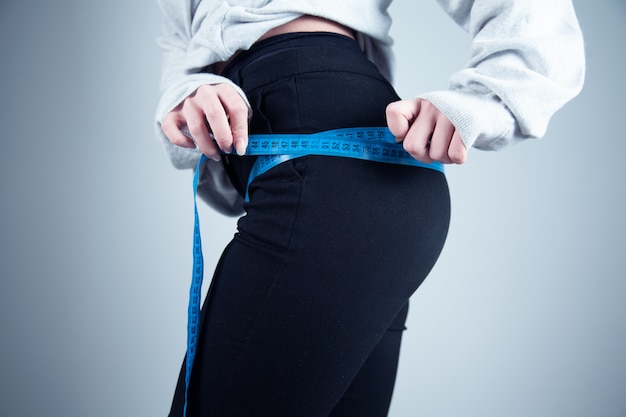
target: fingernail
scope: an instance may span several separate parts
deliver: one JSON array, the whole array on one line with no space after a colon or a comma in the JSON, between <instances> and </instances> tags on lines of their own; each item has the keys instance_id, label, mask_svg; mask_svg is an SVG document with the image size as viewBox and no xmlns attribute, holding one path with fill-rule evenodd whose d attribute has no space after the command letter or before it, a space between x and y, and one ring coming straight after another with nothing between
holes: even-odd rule
<instances>
[{"instance_id":1,"label":"fingernail","mask_svg":"<svg viewBox=\"0 0 626 417\"><path fill-rule=\"evenodd\" d=\"M243 139L240 138L235 140L235 148L238 155L241 156L245 155L247 145L246 144L244 139Z\"/></svg>"}]
</instances>

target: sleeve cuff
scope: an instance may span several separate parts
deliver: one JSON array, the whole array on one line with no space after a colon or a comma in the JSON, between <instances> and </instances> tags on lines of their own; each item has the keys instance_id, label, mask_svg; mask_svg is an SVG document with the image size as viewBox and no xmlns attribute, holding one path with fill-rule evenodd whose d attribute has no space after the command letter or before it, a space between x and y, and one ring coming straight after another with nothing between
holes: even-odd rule
<instances>
[{"instance_id":1,"label":"sleeve cuff","mask_svg":"<svg viewBox=\"0 0 626 417\"><path fill-rule=\"evenodd\" d=\"M465 145L468 149L472 147L483 150L499 150L519 141L519 135L516 131L515 119L503 103L495 95L476 95L453 90L432 92L420 95L420 98L426 99L446 115L460 135Z\"/></svg>"}]
</instances>

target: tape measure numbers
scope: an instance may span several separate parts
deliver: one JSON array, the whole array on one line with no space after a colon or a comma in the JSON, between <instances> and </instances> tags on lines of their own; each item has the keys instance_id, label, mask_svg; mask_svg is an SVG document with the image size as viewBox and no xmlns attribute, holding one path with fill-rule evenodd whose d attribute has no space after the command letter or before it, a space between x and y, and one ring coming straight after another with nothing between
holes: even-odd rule
<instances>
[{"instance_id":1,"label":"tape measure numbers","mask_svg":"<svg viewBox=\"0 0 626 417\"><path fill-rule=\"evenodd\" d=\"M426 164L416 160L406 152L387 128L348 128L327 131L311 134L276 134L250 135L246 155L259 156L253 166L248 182L248 187L254 179L278 165L288 160L307 155L319 155L344 157L428 168L444 172L443 164L437 162ZM186 371L185 380L185 394L184 417L187 410L187 394L198 342L200 321L201 295L204 267L197 202L197 189L201 164L207 159L203 154L198 164L193 180L194 214L193 262L188 311ZM246 191L246 202L249 195Z\"/></svg>"},{"instance_id":2,"label":"tape measure numbers","mask_svg":"<svg viewBox=\"0 0 626 417\"><path fill-rule=\"evenodd\" d=\"M415 159L403 149L402 144L398 143L395 138L387 128L348 128L332 130L313 134L285 134L251 135L245 155L256 155L260 156L254 164L248 180L248 187L254 178L268 171L272 168L290 159L301 156L312 155L320 155L345 157L404 165L417 166L433 169L444 172L443 164L437 162L426 164ZM250 199L247 191L246 192L246 202Z\"/></svg>"}]
</instances>

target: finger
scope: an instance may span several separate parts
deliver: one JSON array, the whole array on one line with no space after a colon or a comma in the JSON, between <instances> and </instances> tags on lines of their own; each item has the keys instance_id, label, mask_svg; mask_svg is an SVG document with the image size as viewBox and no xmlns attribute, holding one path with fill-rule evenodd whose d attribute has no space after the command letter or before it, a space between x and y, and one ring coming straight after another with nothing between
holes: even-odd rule
<instances>
[{"instance_id":1,"label":"finger","mask_svg":"<svg viewBox=\"0 0 626 417\"><path fill-rule=\"evenodd\" d=\"M239 94L229 85L224 84L218 86L218 96L227 114L234 146L239 155L243 155L247 147L248 139L248 106Z\"/></svg>"},{"instance_id":2,"label":"finger","mask_svg":"<svg viewBox=\"0 0 626 417\"><path fill-rule=\"evenodd\" d=\"M432 160L442 162L440 163L448 164L453 163L449 155L449 149L452 138L455 132L455 129L451 122L443 114L439 113L433 132L429 149L429 155Z\"/></svg>"},{"instance_id":3,"label":"finger","mask_svg":"<svg viewBox=\"0 0 626 417\"><path fill-rule=\"evenodd\" d=\"M212 134L212 138L220 149L226 153L230 153L232 150L233 138L230 128L229 119L225 109L217 94L209 100L202 100L202 110L206 119L205 126L208 124Z\"/></svg>"},{"instance_id":4,"label":"finger","mask_svg":"<svg viewBox=\"0 0 626 417\"><path fill-rule=\"evenodd\" d=\"M431 163L433 161L429 153L429 148L432 141L433 134L436 124L436 113L432 110L432 106L428 101L423 101L420 107L420 111L406 136L403 143L404 149L416 159L425 163Z\"/></svg>"},{"instance_id":5,"label":"finger","mask_svg":"<svg viewBox=\"0 0 626 417\"><path fill-rule=\"evenodd\" d=\"M207 156L215 160L220 160L220 155L219 150L211 136L209 130L203 109L202 109L197 105L195 100L187 99L184 103L182 109L182 114L189 132L199 149Z\"/></svg>"},{"instance_id":6,"label":"finger","mask_svg":"<svg viewBox=\"0 0 626 417\"><path fill-rule=\"evenodd\" d=\"M448 152L450 158L452 162L458 164L464 164L467 160L468 154L468 150L463 141L458 131L455 132L452 138Z\"/></svg>"},{"instance_id":7,"label":"finger","mask_svg":"<svg viewBox=\"0 0 626 417\"><path fill-rule=\"evenodd\" d=\"M172 111L165 116L161 124L161 129L170 142L175 145L187 148L194 148L196 147L195 143L182 132L181 128L186 125L184 120L179 113Z\"/></svg>"},{"instance_id":8,"label":"finger","mask_svg":"<svg viewBox=\"0 0 626 417\"><path fill-rule=\"evenodd\" d=\"M419 100L400 100L389 104L386 109L387 124L391 132L396 138L399 143L404 140L412 124L419 113L421 101Z\"/></svg>"}]
</instances>

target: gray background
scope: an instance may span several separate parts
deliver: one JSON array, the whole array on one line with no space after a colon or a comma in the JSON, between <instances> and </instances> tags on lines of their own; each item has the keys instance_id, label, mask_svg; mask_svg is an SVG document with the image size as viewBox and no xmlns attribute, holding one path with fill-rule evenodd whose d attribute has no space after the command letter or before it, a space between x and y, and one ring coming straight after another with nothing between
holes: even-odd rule
<instances>
[{"instance_id":1,"label":"gray background","mask_svg":"<svg viewBox=\"0 0 626 417\"><path fill-rule=\"evenodd\" d=\"M186 302L191 263L192 208L190 174L172 169L152 134L152 117L158 94L160 55L154 41L160 26L160 14L153 0L58 1L0 1L0 76L2 92L0 119L0 416L92 417L166 416L185 345ZM587 44L588 76L584 92L555 117L546 138L496 154L472 151L467 165L447 170L453 198L453 217L448 243L432 275L413 297L391 416L538 417L626 417L626 283L624 159L626 148L623 131L626 7L623 0L576 1ZM469 40L432 1L398 1L392 7L398 56L397 89L407 99L421 91L445 88L449 74L464 64ZM202 206L201 217L209 272L234 230L235 220L221 217Z\"/></svg>"}]
</instances>

